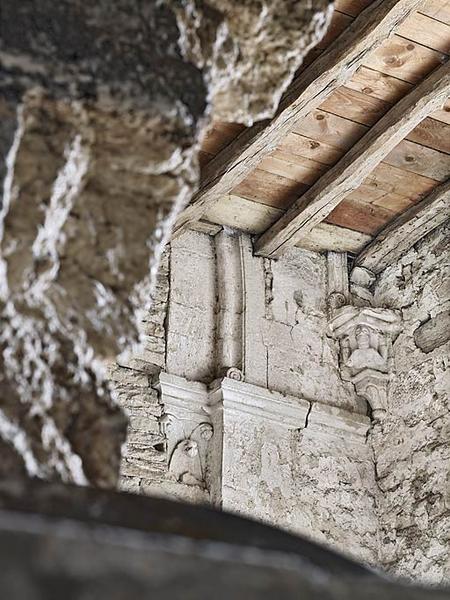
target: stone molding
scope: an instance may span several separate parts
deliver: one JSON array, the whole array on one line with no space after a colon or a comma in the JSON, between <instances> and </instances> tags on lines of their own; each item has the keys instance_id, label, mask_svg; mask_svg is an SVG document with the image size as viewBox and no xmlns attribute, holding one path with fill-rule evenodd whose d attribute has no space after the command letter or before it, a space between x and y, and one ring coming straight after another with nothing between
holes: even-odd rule
<instances>
[{"instance_id":1,"label":"stone molding","mask_svg":"<svg viewBox=\"0 0 450 600\"><path fill-rule=\"evenodd\" d=\"M370 421L368 417L325 404L287 395L228 377L216 380L209 386L203 383L189 381L181 377L161 372L160 377L159 388L164 409L161 420L164 429L165 415L172 415L180 420L195 424L212 423L211 416L218 411L222 411L245 418L249 416L265 421L285 429L303 429L307 427L318 431L328 429L330 435L354 435L365 438ZM168 441L168 450L172 447Z\"/></svg>"},{"instance_id":2,"label":"stone molding","mask_svg":"<svg viewBox=\"0 0 450 600\"><path fill-rule=\"evenodd\" d=\"M346 410L320 403L312 403L305 434L314 439L318 437L334 440L338 440L353 444L365 444L368 431L370 427L370 418L364 415L350 412Z\"/></svg>"},{"instance_id":3,"label":"stone molding","mask_svg":"<svg viewBox=\"0 0 450 600\"><path fill-rule=\"evenodd\" d=\"M388 388L389 381L394 371L392 347L393 337L397 336L401 327L401 319L397 312L388 309L365 307L345 306L335 311L329 323L329 328L333 337L340 342L340 371L343 381L351 381L355 386L357 394L365 399L371 407L374 420L379 421L386 412Z\"/></svg>"},{"instance_id":4,"label":"stone molding","mask_svg":"<svg viewBox=\"0 0 450 600\"><path fill-rule=\"evenodd\" d=\"M161 372L158 387L164 407L160 422L161 434L165 436L167 455L169 480L199 489L204 493L209 492L212 504L221 496L221 472L223 460L224 437L227 432L227 420L250 423L254 426L265 425L282 437L293 431L301 431L306 440L318 439L351 446L365 444L367 432L370 426L370 418L339 408L287 395L228 377L218 379L209 386L203 383L189 381L182 377Z\"/></svg>"},{"instance_id":5,"label":"stone molding","mask_svg":"<svg viewBox=\"0 0 450 600\"><path fill-rule=\"evenodd\" d=\"M248 416L265 421L285 429L301 429L305 427L306 419L311 404L306 400L289 396L254 385L228 378L216 381L211 390L211 397L215 400L211 403L228 414L238 415L244 418Z\"/></svg>"}]
</instances>

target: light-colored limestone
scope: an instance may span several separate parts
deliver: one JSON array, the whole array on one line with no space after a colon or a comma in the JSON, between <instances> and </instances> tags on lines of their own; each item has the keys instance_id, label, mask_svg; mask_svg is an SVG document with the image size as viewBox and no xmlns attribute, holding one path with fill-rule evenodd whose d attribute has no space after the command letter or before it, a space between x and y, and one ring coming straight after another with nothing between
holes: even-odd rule
<instances>
[{"instance_id":1,"label":"light-colored limestone","mask_svg":"<svg viewBox=\"0 0 450 600\"><path fill-rule=\"evenodd\" d=\"M223 380L215 392L222 397L221 413L223 434L222 469L222 504L223 508L277 525L330 545L370 563L376 564L377 544L377 531L374 499L376 490L371 452L365 441L370 419L344 410L283 395L248 384Z\"/></svg>"},{"instance_id":2,"label":"light-colored limestone","mask_svg":"<svg viewBox=\"0 0 450 600\"><path fill-rule=\"evenodd\" d=\"M403 256L397 265L389 267L380 275L375 290L377 304L401 311L403 322L403 331L393 345L396 373L388 400L387 414L382 426L374 429L370 437L376 461L377 483L381 492L378 504L382 540L380 560L389 571L398 575L433 583L448 581L450 574L450 347L448 342L425 354L415 343L414 334L424 321L441 313L450 301L450 226L446 225L431 233Z\"/></svg>"},{"instance_id":3,"label":"light-colored limestone","mask_svg":"<svg viewBox=\"0 0 450 600\"><path fill-rule=\"evenodd\" d=\"M385 416L386 411L389 380L393 374L393 362L392 339L399 334L401 327L401 320L398 314L389 309L371 308L360 308L348 305L334 310L329 326L334 337L339 340L341 348L340 359L340 372L343 380L351 381L355 386L357 394L366 400L371 408L373 418L377 421Z\"/></svg>"},{"instance_id":4,"label":"light-colored limestone","mask_svg":"<svg viewBox=\"0 0 450 600\"><path fill-rule=\"evenodd\" d=\"M172 243L171 248L170 290L168 320L167 347L167 372L197 381L211 381L215 376L216 294L216 269L214 241L209 236L190 231Z\"/></svg>"},{"instance_id":5,"label":"light-colored limestone","mask_svg":"<svg viewBox=\"0 0 450 600\"><path fill-rule=\"evenodd\" d=\"M193 231L179 237L172 246L171 277L161 281L158 314L150 318L149 341L160 346L162 358L167 351L167 365L147 367L129 379L127 400L132 436L123 464L122 488L196 502L207 503L269 522L328 544L370 564L418 580L437 582L445 578L448 558L449 448L450 430L448 397L450 392L448 343L439 345L426 354L416 346L414 333L432 318L438 318L449 305L448 284L447 229L443 228L404 256L400 264L380 275L376 284L370 278L374 307L348 306L330 310L326 299L346 275L331 277L327 257L296 248L278 263L252 256L249 236L223 232L217 240ZM207 450L205 485L187 485L171 472L168 438L158 427L158 420L168 411L172 401L156 397L155 383L167 377L184 391L196 390L214 431ZM232 373L239 379L224 378L223 339L217 335L222 317L221 304L234 308L227 315L236 326L232 340L242 351L241 370ZM389 378L390 390L383 407L386 411L380 424L367 415L367 401L357 396L358 385L370 384L376 375ZM369 346L375 350L378 363L367 359L362 366L353 355L358 348L357 327L369 327ZM348 357L340 357L339 342L332 335L342 339L350 335ZM191 351L185 355L175 341L187 336ZM345 381L345 367L350 379L361 376L361 381ZM119 383L126 389L129 370ZM231 259L232 268L216 272ZM217 289L221 284L230 286L226 293ZM180 313L172 313L173 303L178 305ZM390 351L385 336L393 338ZM337 268L346 265L340 256ZM165 340L174 340L170 349ZM196 311L204 317L196 321Z\"/></svg>"}]
</instances>

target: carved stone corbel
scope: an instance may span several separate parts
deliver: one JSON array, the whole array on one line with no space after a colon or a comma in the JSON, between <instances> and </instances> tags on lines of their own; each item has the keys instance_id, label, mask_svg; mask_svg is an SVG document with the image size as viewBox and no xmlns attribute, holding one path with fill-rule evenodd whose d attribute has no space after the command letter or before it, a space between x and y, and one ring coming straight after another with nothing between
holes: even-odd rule
<instances>
[{"instance_id":1,"label":"carved stone corbel","mask_svg":"<svg viewBox=\"0 0 450 600\"><path fill-rule=\"evenodd\" d=\"M364 369L352 378L357 394L366 400L370 406L372 411L372 416L374 421L379 421L385 416L387 407L387 398L389 379L389 375L372 369Z\"/></svg>"},{"instance_id":2,"label":"carved stone corbel","mask_svg":"<svg viewBox=\"0 0 450 600\"><path fill-rule=\"evenodd\" d=\"M195 486L203 489L207 488L207 466L209 443L215 433L208 412L208 389L203 383L189 382L182 378L161 372L159 384L164 411L159 421L160 429L166 440L166 445L169 477L188 486Z\"/></svg>"},{"instance_id":3,"label":"carved stone corbel","mask_svg":"<svg viewBox=\"0 0 450 600\"><path fill-rule=\"evenodd\" d=\"M376 277L374 273L368 269L356 266L352 270L350 277L350 291L352 302L355 306L363 307L372 306L374 301L372 289L376 279Z\"/></svg>"},{"instance_id":4,"label":"carved stone corbel","mask_svg":"<svg viewBox=\"0 0 450 600\"><path fill-rule=\"evenodd\" d=\"M379 421L386 412L389 380L393 372L392 338L400 332L400 317L396 312L388 309L346 306L336 310L329 324L332 336L340 341L340 372L343 380L352 382L355 386L357 394L365 399L369 404L372 410L372 416L375 421Z\"/></svg>"}]
</instances>

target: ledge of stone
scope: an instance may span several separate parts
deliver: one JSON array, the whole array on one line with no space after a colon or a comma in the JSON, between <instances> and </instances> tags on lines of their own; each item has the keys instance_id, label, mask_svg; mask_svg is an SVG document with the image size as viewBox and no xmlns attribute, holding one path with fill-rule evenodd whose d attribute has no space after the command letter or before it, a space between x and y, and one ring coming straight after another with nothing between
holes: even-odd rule
<instances>
[{"instance_id":1,"label":"ledge of stone","mask_svg":"<svg viewBox=\"0 0 450 600\"><path fill-rule=\"evenodd\" d=\"M161 372L159 387L166 399L170 399L169 404L181 410L205 415L211 411L223 410L226 415L237 416L241 419L250 418L254 421L259 420L287 430L305 430L309 437L324 436L335 439L344 439L349 442L364 444L371 422L369 417L318 402L311 402L305 399L287 395L251 384L227 378L217 379L209 387L203 383L189 381L182 377Z\"/></svg>"},{"instance_id":2,"label":"ledge of stone","mask_svg":"<svg viewBox=\"0 0 450 600\"><path fill-rule=\"evenodd\" d=\"M365 443L367 433L371 424L370 418L366 416L350 412L346 410L316 402L312 404L310 413L308 418L307 429L312 436L321 435L344 438L348 441Z\"/></svg>"},{"instance_id":3,"label":"ledge of stone","mask_svg":"<svg viewBox=\"0 0 450 600\"><path fill-rule=\"evenodd\" d=\"M310 403L303 399L285 395L255 385L224 378L220 383L222 394L223 409L229 411L262 419L287 429L301 429L305 427L306 420L310 407Z\"/></svg>"},{"instance_id":4,"label":"ledge of stone","mask_svg":"<svg viewBox=\"0 0 450 600\"><path fill-rule=\"evenodd\" d=\"M155 387L160 390L165 401L164 403L170 405L170 410L176 410L178 414L185 413L188 415L198 414L199 415L206 416L205 408L208 403L208 389L206 385L202 383L193 381L189 381L185 378L163 372L159 374L159 382Z\"/></svg>"}]
</instances>

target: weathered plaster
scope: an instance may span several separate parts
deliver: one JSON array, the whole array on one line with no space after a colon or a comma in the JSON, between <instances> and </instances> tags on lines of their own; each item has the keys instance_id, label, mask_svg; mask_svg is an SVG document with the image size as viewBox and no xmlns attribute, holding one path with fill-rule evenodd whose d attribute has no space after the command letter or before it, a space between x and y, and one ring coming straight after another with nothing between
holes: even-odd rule
<instances>
[{"instance_id":1,"label":"weathered plaster","mask_svg":"<svg viewBox=\"0 0 450 600\"><path fill-rule=\"evenodd\" d=\"M248 384L226 380L222 384L221 395L223 399L222 417L223 422L222 506L226 509L257 518L312 538L372 564L377 564L377 524L375 510L376 487L371 452L365 441L370 419L344 410L267 390Z\"/></svg>"}]
</instances>

